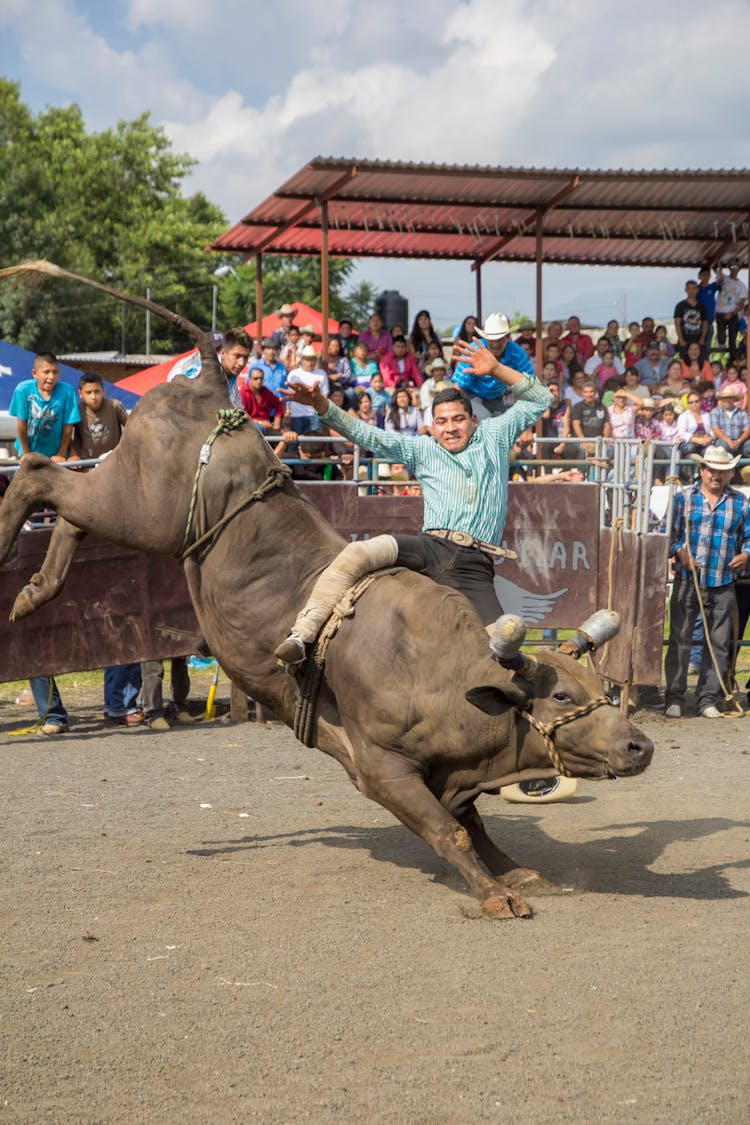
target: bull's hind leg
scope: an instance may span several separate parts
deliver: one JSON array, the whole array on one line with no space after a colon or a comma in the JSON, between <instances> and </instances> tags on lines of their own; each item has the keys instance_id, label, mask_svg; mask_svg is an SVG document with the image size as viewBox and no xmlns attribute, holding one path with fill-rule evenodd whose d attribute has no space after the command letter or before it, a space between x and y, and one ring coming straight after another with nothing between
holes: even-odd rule
<instances>
[{"instance_id":1,"label":"bull's hind leg","mask_svg":"<svg viewBox=\"0 0 750 1125\"><path fill-rule=\"evenodd\" d=\"M358 767L358 784L363 793L386 808L459 872L481 904L484 912L494 918L533 917L533 912L527 903L517 895L504 878L491 878L481 869L473 852L471 839L467 831L440 803L430 791L417 771L398 754L381 751L368 747L364 769Z\"/></svg>"},{"instance_id":2,"label":"bull's hind leg","mask_svg":"<svg viewBox=\"0 0 750 1125\"><path fill-rule=\"evenodd\" d=\"M536 870L519 866L516 862L500 850L488 834L479 813L472 804L457 817L461 825L467 830L476 853L493 876L502 878L503 883L518 891L541 893L554 891L558 889Z\"/></svg>"},{"instance_id":3,"label":"bull's hind leg","mask_svg":"<svg viewBox=\"0 0 750 1125\"><path fill-rule=\"evenodd\" d=\"M10 616L11 621L19 620L31 614L58 595L64 584L77 549L88 533L73 526L60 517L56 524L40 571L32 576L29 582L16 597Z\"/></svg>"}]
</instances>

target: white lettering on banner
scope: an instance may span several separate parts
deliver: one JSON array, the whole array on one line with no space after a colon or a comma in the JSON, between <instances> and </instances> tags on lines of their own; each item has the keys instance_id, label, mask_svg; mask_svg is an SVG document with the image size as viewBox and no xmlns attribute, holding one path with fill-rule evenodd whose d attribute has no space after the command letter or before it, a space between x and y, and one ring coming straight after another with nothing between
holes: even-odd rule
<instances>
[{"instance_id":1,"label":"white lettering on banner","mask_svg":"<svg viewBox=\"0 0 750 1125\"><path fill-rule=\"evenodd\" d=\"M545 556L544 548L540 539L530 539L517 542L516 547L519 556L518 565L521 570L534 569L538 571L551 570L591 570L586 542L575 539L570 542L570 549L563 540L554 540L548 554ZM511 545L504 539L503 546L507 548ZM498 560L497 565L502 565L506 560Z\"/></svg>"}]
</instances>

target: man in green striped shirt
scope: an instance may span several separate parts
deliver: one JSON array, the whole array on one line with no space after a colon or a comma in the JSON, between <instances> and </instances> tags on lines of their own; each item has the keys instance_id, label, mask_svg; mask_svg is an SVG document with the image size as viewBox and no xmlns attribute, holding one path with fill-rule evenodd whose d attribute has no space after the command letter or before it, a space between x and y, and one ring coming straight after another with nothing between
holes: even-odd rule
<instances>
[{"instance_id":1,"label":"man in green striped shirt","mask_svg":"<svg viewBox=\"0 0 750 1125\"><path fill-rule=\"evenodd\" d=\"M505 366L485 347L475 340L474 347L459 340L455 351L473 375L493 377L513 390L518 401L506 412L478 423L472 412L470 398L457 386L437 393L433 401L432 435L413 436L383 431L361 422L329 402L317 385L308 389L298 384L283 391L285 397L312 406L324 422L339 434L379 455L404 464L421 484L424 501L423 532L419 536L386 535L349 544L318 579L288 638L275 651L280 660L291 665L305 658L305 645L313 641L341 595L367 572L396 564L423 573L467 595L485 625L492 623L502 611L494 589L494 561L502 540L506 518L510 452L517 437L535 422L551 403L551 392L534 378Z\"/></svg>"}]
</instances>

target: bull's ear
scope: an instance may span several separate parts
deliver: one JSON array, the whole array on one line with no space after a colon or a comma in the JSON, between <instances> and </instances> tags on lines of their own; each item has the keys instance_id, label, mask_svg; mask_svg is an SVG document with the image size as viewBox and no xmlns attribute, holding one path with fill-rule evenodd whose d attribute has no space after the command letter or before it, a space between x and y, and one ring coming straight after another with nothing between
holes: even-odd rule
<instances>
[{"instance_id":1,"label":"bull's ear","mask_svg":"<svg viewBox=\"0 0 750 1125\"><path fill-rule=\"evenodd\" d=\"M471 689L465 693L465 697L468 702L489 715L497 715L506 711L509 705L523 709L527 709L530 705L532 697L532 689L531 684L523 684L515 678L509 680L501 685L491 684L482 685Z\"/></svg>"}]
</instances>

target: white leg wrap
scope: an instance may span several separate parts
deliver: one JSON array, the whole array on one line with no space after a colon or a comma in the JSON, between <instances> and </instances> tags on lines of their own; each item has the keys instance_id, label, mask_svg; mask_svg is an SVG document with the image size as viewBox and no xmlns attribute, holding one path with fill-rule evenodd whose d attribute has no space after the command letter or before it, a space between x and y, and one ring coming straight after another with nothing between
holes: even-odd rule
<instances>
[{"instance_id":1,"label":"white leg wrap","mask_svg":"<svg viewBox=\"0 0 750 1125\"><path fill-rule=\"evenodd\" d=\"M292 627L292 633L307 644L314 641L323 625L342 596L361 578L372 571L391 566L395 563L398 552L397 540L391 535L381 535L371 539L358 541L348 544L318 578L305 605Z\"/></svg>"}]
</instances>

